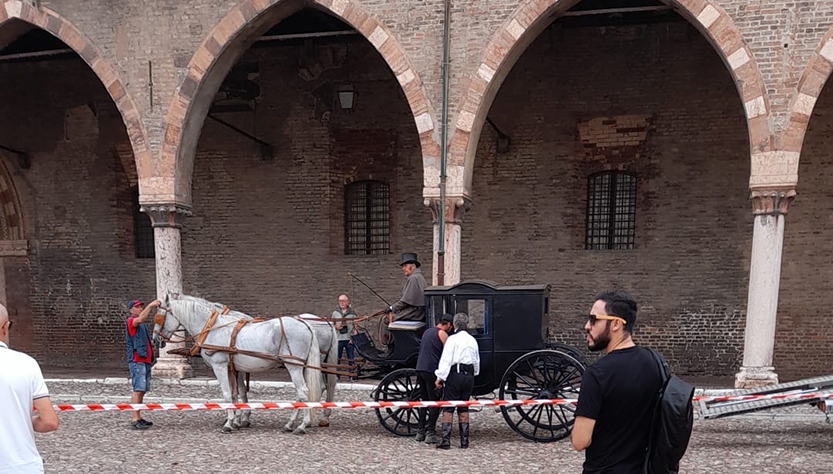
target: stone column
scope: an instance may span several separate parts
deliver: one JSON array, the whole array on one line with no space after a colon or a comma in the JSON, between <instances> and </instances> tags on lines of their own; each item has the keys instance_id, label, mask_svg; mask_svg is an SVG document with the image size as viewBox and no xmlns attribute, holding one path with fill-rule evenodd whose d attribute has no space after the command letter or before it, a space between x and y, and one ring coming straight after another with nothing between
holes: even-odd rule
<instances>
[{"instance_id":1,"label":"stone column","mask_svg":"<svg viewBox=\"0 0 833 474\"><path fill-rule=\"evenodd\" d=\"M793 188L786 189L752 190L751 199L753 205L754 225L747 308L743 364L736 376L735 388L751 388L778 383L778 377L772 365L780 280L785 218L790 203L796 194Z\"/></svg>"},{"instance_id":2,"label":"stone column","mask_svg":"<svg viewBox=\"0 0 833 474\"><path fill-rule=\"evenodd\" d=\"M444 217L445 246L444 251L444 285L449 286L459 283L461 272L461 227L462 215L470 206L470 201L463 197L447 197L443 207ZM425 205L431 209L433 221L433 246L432 285L438 285L438 262L439 232L439 225L440 199L436 198L425 199Z\"/></svg>"},{"instance_id":3,"label":"stone column","mask_svg":"<svg viewBox=\"0 0 833 474\"><path fill-rule=\"evenodd\" d=\"M163 301L169 292L182 292L181 237L180 233L183 219L191 212L180 206L172 204L155 204L142 206L141 210L151 217L154 231L156 270L157 298ZM153 375L165 378L183 379L192 375L191 367L186 357L169 353L170 350L184 347L184 344L169 344L160 349L159 359L153 369Z\"/></svg>"}]
</instances>

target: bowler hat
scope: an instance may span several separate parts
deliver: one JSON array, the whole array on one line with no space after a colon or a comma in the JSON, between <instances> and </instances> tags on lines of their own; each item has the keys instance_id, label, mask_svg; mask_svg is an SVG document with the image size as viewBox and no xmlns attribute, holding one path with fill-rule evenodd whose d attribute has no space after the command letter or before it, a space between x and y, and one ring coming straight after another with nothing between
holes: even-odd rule
<instances>
[{"instance_id":1,"label":"bowler hat","mask_svg":"<svg viewBox=\"0 0 833 474\"><path fill-rule=\"evenodd\" d=\"M415 253L403 253L402 256L402 260L400 266L407 264L412 263L416 265L416 267L420 267L421 265L417 258L417 254Z\"/></svg>"}]
</instances>

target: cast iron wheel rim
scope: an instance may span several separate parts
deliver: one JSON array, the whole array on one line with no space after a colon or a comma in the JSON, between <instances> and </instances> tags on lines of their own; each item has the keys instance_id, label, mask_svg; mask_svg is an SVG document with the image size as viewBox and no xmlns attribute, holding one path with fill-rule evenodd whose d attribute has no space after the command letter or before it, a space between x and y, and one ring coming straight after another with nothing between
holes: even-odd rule
<instances>
[{"instance_id":1,"label":"cast iron wheel rim","mask_svg":"<svg viewBox=\"0 0 833 474\"><path fill-rule=\"evenodd\" d=\"M392 372L383 378L374 392L374 401L420 401L420 381L415 369L403 368ZM418 408L382 408L375 409L378 420L384 428L395 435L404 437L415 436L418 428Z\"/></svg>"},{"instance_id":2,"label":"cast iron wheel rim","mask_svg":"<svg viewBox=\"0 0 833 474\"><path fill-rule=\"evenodd\" d=\"M516 360L507 370L502 378L499 393L499 400L520 400L550 398L574 399L578 397L584 366L573 357L562 352L550 350L540 350L525 355ZM575 415L575 405L528 405L530 406L501 407L501 411L506 422L512 429L525 438L538 442L554 442L569 436Z\"/></svg>"},{"instance_id":3,"label":"cast iron wheel rim","mask_svg":"<svg viewBox=\"0 0 833 474\"><path fill-rule=\"evenodd\" d=\"M561 343L552 343L546 348L560 352L565 353L575 359L585 367L589 366L589 362L584 354L582 353L576 348L567 344Z\"/></svg>"}]
</instances>

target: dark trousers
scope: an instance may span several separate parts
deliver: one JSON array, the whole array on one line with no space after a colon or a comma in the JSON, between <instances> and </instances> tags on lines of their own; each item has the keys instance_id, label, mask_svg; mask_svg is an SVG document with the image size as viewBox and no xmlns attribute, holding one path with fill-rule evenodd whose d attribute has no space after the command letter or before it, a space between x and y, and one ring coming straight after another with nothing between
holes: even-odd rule
<instances>
[{"instance_id":1,"label":"dark trousers","mask_svg":"<svg viewBox=\"0 0 833 474\"><path fill-rule=\"evenodd\" d=\"M433 372L417 371L420 381L420 398L424 401L436 401L440 399L438 391L435 385L436 377ZM440 408L420 408L419 413L418 427L427 428L428 432L434 432L437 420L440 413Z\"/></svg>"},{"instance_id":2,"label":"dark trousers","mask_svg":"<svg viewBox=\"0 0 833 474\"><path fill-rule=\"evenodd\" d=\"M469 400L474 386L474 375L472 369L463 369L458 372L456 365L452 367L445 385L443 400ZM468 407L457 407L458 414L468 412ZM444 407L442 412L450 413L454 412L455 407Z\"/></svg>"},{"instance_id":3,"label":"dark trousers","mask_svg":"<svg viewBox=\"0 0 833 474\"><path fill-rule=\"evenodd\" d=\"M354 347L349 340L346 341L338 341L338 361L340 362L342 355L346 349L348 360L349 358L349 365L352 366L354 357Z\"/></svg>"}]
</instances>

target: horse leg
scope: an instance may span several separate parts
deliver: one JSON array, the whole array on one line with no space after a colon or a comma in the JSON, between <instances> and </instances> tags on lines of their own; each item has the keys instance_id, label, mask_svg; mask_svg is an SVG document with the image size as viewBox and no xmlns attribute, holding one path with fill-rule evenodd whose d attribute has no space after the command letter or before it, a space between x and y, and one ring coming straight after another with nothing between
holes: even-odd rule
<instances>
[{"instance_id":1,"label":"horse leg","mask_svg":"<svg viewBox=\"0 0 833 474\"><path fill-rule=\"evenodd\" d=\"M233 402L232 397L231 383L232 382L228 372L228 366L225 364L214 364L212 368L219 383L223 396L223 400L228 403ZM235 414L233 410L227 410L227 420L221 429L225 434L234 430L233 423Z\"/></svg>"},{"instance_id":2,"label":"horse leg","mask_svg":"<svg viewBox=\"0 0 833 474\"><path fill-rule=\"evenodd\" d=\"M336 375L332 374L325 374L326 384L326 402L334 402L335 388L337 383L337 379ZM331 413L331 409L328 408L323 410L323 415L322 419L319 423L319 427L326 427L330 426L329 419Z\"/></svg>"},{"instance_id":3,"label":"horse leg","mask_svg":"<svg viewBox=\"0 0 833 474\"><path fill-rule=\"evenodd\" d=\"M301 402L308 402L308 390L304 379L303 368L296 365L288 365L287 368L292 381L296 389L296 401ZM310 423L310 409L303 409L303 421L298 427L294 429L293 433L298 434L302 434L306 432L306 428ZM292 431L291 427L294 423L298 416L298 410L293 410L290 420L285 427L285 431Z\"/></svg>"},{"instance_id":4,"label":"horse leg","mask_svg":"<svg viewBox=\"0 0 833 474\"><path fill-rule=\"evenodd\" d=\"M238 386L238 399L243 403L248 403L248 396L245 379L246 378L246 374L242 372L238 372L237 382ZM240 410L239 422L238 423L240 428L246 428L250 427L250 423L249 418L252 410Z\"/></svg>"}]
</instances>

